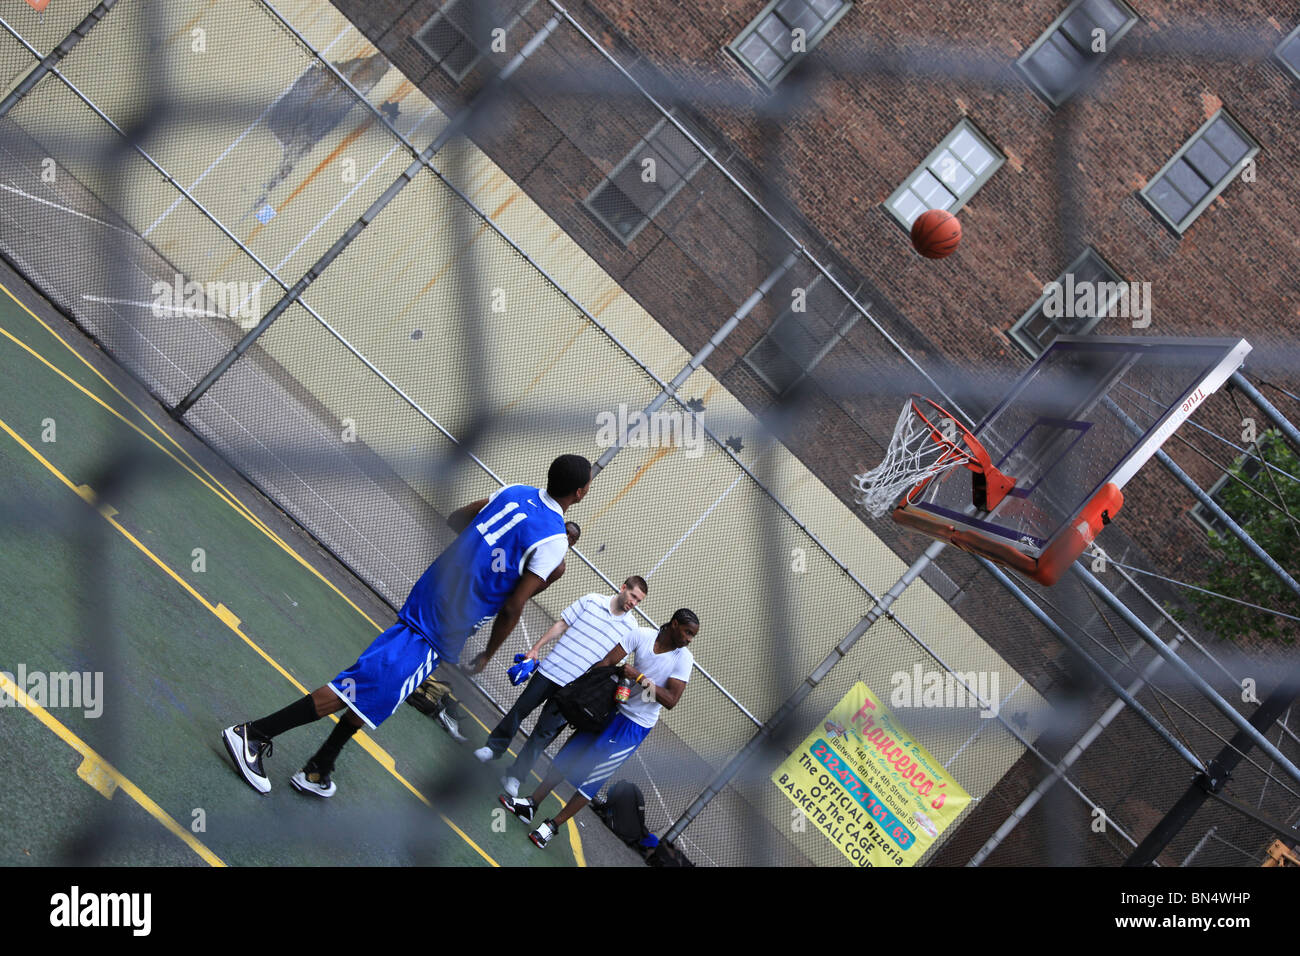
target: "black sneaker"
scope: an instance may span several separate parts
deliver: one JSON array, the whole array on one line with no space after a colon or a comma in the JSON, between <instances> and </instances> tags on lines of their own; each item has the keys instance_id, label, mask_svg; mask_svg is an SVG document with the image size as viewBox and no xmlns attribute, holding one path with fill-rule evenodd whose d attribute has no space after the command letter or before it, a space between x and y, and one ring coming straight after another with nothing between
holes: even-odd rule
<instances>
[{"instance_id":1,"label":"black sneaker","mask_svg":"<svg viewBox=\"0 0 1300 956\"><path fill-rule=\"evenodd\" d=\"M511 797L507 795L501 795L498 799L502 806L509 810L525 824L530 823L537 808L536 804L528 798Z\"/></svg>"},{"instance_id":2,"label":"black sneaker","mask_svg":"<svg viewBox=\"0 0 1300 956\"><path fill-rule=\"evenodd\" d=\"M336 791L336 785L331 780L330 772L320 773L311 762L291 778L291 785L300 792L307 793L324 798L331 797Z\"/></svg>"},{"instance_id":3,"label":"black sneaker","mask_svg":"<svg viewBox=\"0 0 1300 956\"><path fill-rule=\"evenodd\" d=\"M271 788L270 780L263 771L262 758L272 754L272 741L249 736L247 723L228 728L223 731L222 739L238 771L248 784L260 793L268 793Z\"/></svg>"},{"instance_id":4,"label":"black sneaker","mask_svg":"<svg viewBox=\"0 0 1300 956\"><path fill-rule=\"evenodd\" d=\"M558 828L554 820L546 820L535 829L529 833L530 840L538 847L544 849L555 835Z\"/></svg>"}]
</instances>

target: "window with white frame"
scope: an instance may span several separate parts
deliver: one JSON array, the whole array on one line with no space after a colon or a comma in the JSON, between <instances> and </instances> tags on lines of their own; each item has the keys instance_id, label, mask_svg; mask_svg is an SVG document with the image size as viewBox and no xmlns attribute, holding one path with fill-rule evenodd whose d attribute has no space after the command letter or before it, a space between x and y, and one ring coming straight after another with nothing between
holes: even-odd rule
<instances>
[{"instance_id":1,"label":"window with white frame","mask_svg":"<svg viewBox=\"0 0 1300 956\"><path fill-rule=\"evenodd\" d=\"M989 142L969 120L963 118L953 130L925 160L886 201L887 209L904 228L909 229L920 214L930 209L942 209L956 213L1005 161L1005 157Z\"/></svg>"},{"instance_id":2,"label":"window with white frame","mask_svg":"<svg viewBox=\"0 0 1300 956\"><path fill-rule=\"evenodd\" d=\"M726 49L760 82L769 89L776 86L804 55L812 50L853 4L844 0L772 0Z\"/></svg>"},{"instance_id":3,"label":"window with white frame","mask_svg":"<svg viewBox=\"0 0 1300 956\"><path fill-rule=\"evenodd\" d=\"M1259 150L1259 145L1221 108L1206 122L1153 178L1140 194L1149 207L1178 234L1183 233L1210 204L1237 176Z\"/></svg>"},{"instance_id":4,"label":"window with white frame","mask_svg":"<svg viewBox=\"0 0 1300 956\"><path fill-rule=\"evenodd\" d=\"M1064 105L1139 18L1124 0L1074 0L1017 61L1017 67L1035 92L1054 109Z\"/></svg>"}]
</instances>

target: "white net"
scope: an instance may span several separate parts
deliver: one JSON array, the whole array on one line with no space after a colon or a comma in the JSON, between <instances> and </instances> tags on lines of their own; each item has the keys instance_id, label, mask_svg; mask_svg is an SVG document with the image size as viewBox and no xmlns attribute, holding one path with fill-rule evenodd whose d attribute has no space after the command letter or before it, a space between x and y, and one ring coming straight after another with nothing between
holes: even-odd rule
<instances>
[{"instance_id":1,"label":"white net","mask_svg":"<svg viewBox=\"0 0 1300 956\"><path fill-rule=\"evenodd\" d=\"M970 460L971 456L956 444L963 432L951 417L939 416L932 419L933 427L919 413L913 400L909 398L901 411L885 457L880 464L863 474L855 475L856 499L873 517L879 518L892 511L900 496L925 478L943 473Z\"/></svg>"}]
</instances>

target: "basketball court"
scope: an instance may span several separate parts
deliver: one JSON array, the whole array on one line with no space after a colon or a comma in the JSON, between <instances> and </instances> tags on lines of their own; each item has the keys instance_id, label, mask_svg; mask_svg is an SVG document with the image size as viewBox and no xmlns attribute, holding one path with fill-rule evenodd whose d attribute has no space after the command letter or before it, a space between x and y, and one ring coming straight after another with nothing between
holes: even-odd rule
<instances>
[{"instance_id":1,"label":"basketball court","mask_svg":"<svg viewBox=\"0 0 1300 956\"><path fill-rule=\"evenodd\" d=\"M501 480L535 482L557 451L596 455L597 412L646 406L691 356L479 150L455 142L434 163L492 223L484 222L432 172L419 173L259 340L255 360L237 364L193 409L189 425L301 516L347 527L350 540L325 542L348 561L375 567L382 596L399 602L426 564L434 537L411 527L496 489L487 470L437 471L450 441L487 421L473 452ZM411 153L259 4L170 3L164 45L170 94L180 101L213 104L144 144L157 169L136 153L120 154L112 181L99 165L115 135L55 77L46 77L10 114L31 141L9 146L0 209L15 219L40 212L54 228L75 230L87 250L121 231L131 269L93 271L78 286L88 322L135 330L116 345L126 363L158 374L164 399L177 401L411 163ZM781 445L762 442L757 422L702 368L680 390L703 401L701 419L716 435L743 439L735 454L709 441L696 459L683 447L623 448L573 516L585 529L579 550L612 581L639 572L652 584L643 612L658 623L680 606L694 607L703 623L695 658L750 715L767 713L774 690L812 669L833 646L907 567ZM227 710L268 709L296 693L291 682L352 658L361 627L282 553L280 570L245 564L234 582L202 586L179 630L208 633L210 664L180 646L159 682L183 700L173 683L193 667L219 687L230 670L243 676L209 704L218 728ZM873 631L843 666L886 695L891 675L916 663L1003 674L1001 710L1026 714L1025 738L1035 737L1047 705L927 583L918 580L891 609L900 625ZM417 148L423 148L449 121L326 1L277 4L282 16ZM128 126L143 96L114 72L137 69L137 9L126 4L79 44L62 68L68 79L120 126ZM696 754L703 775L744 744L757 726L698 674L683 710L665 713L663 724ZM1015 734L974 712L933 731L926 746L956 774L994 783L1024 752ZM412 718L380 733L366 763L380 806L402 807L414 797L383 756L438 763L464 758L450 749L431 754L428 727ZM754 604L771 600L772 567L791 567L779 600L793 635L778 666L764 650L748 657L709 637L749 633ZM1079 453L1069 427L998 419L997 461L1035 444L1041 479L1063 474L1047 445ZM74 477L119 439L106 420L75 461L8 450L46 508L67 488L36 489L43 472ZM157 286L178 274L203 283L233 284L240 292L236 306L209 315L157 308ZM170 526L173 571L185 565L183 543L231 524L228 504L197 511L186 497L151 521ZM212 757L206 720L186 720L187 779L212 781L242 797L239 781ZM1048 505L1013 494L1001 513L1022 502L1014 535L1041 549L1051 535L1032 516L1050 512L1058 529L1083 485ZM56 2L23 35L44 53L95 4ZM607 584L581 560L572 560L564 583L538 603L551 619L573 598ZM150 592L148 558L116 531L133 601ZM234 428L246 409L289 401L297 411L293 423ZM7 34L0 37L8 87L30 67L31 59ZM145 531L164 491L155 488L119 510ZM500 654L484 684L504 692L503 671L526 638L522 631ZM49 655L70 664L79 647L71 621ZM234 836L212 849L229 863L254 861ZM410 522L374 518L379 497L396 502ZM760 810L781 827L790 812L776 792ZM65 269L52 242L49 261L23 263L34 274ZM345 481L363 490L327 502L317 491ZM742 471L743 464L792 507L788 515ZM41 145L57 157L55 182L42 179ZM262 632L280 635L262 659L249 642ZM240 540L216 547L240 555L271 546ZM813 856L822 852L814 835L788 837ZM231 235L164 181L161 168ZM184 790L163 788L159 805L180 806ZM830 687L809 699L809 710L829 710ZM141 604L123 609L122 619L160 615ZM729 714L711 722L691 718L691 707ZM456 822L480 848L489 845L469 823ZM392 389L378 385L365 363L381 368ZM938 503L948 521L966 504ZM79 414L71 395L55 417ZM463 861L484 858L462 839ZM301 633L329 635L324 644L295 637ZM308 612L324 618L286 626ZM136 661L148 673L152 651Z\"/></svg>"}]
</instances>

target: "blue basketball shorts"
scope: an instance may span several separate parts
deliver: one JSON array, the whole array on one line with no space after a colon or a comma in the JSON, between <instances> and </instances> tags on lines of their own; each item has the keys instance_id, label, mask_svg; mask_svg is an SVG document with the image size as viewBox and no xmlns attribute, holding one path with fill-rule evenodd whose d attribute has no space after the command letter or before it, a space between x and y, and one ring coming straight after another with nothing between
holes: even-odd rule
<instances>
[{"instance_id":1,"label":"blue basketball shorts","mask_svg":"<svg viewBox=\"0 0 1300 956\"><path fill-rule=\"evenodd\" d=\"M355 663L338 674L328 685L363 721L372 730L393 714L402 703L433 671L439 663L439 656L427 640L407 625L400 621L381 634L364 650Z\"/></svg>"},{"instance_id":2,"label":"blue basketball shorts","mask_svg":"<svg viewBox=\"0 0 1300 956\"><path fill-rule=\"evenodd\" d=\"M593 799L616 769L631 756L649 733L651 728L643 727L619 713L598 733L581 732L575 734L556 757L556 763L567 778L587 800Z\"/></svg>"}]
</instances>

